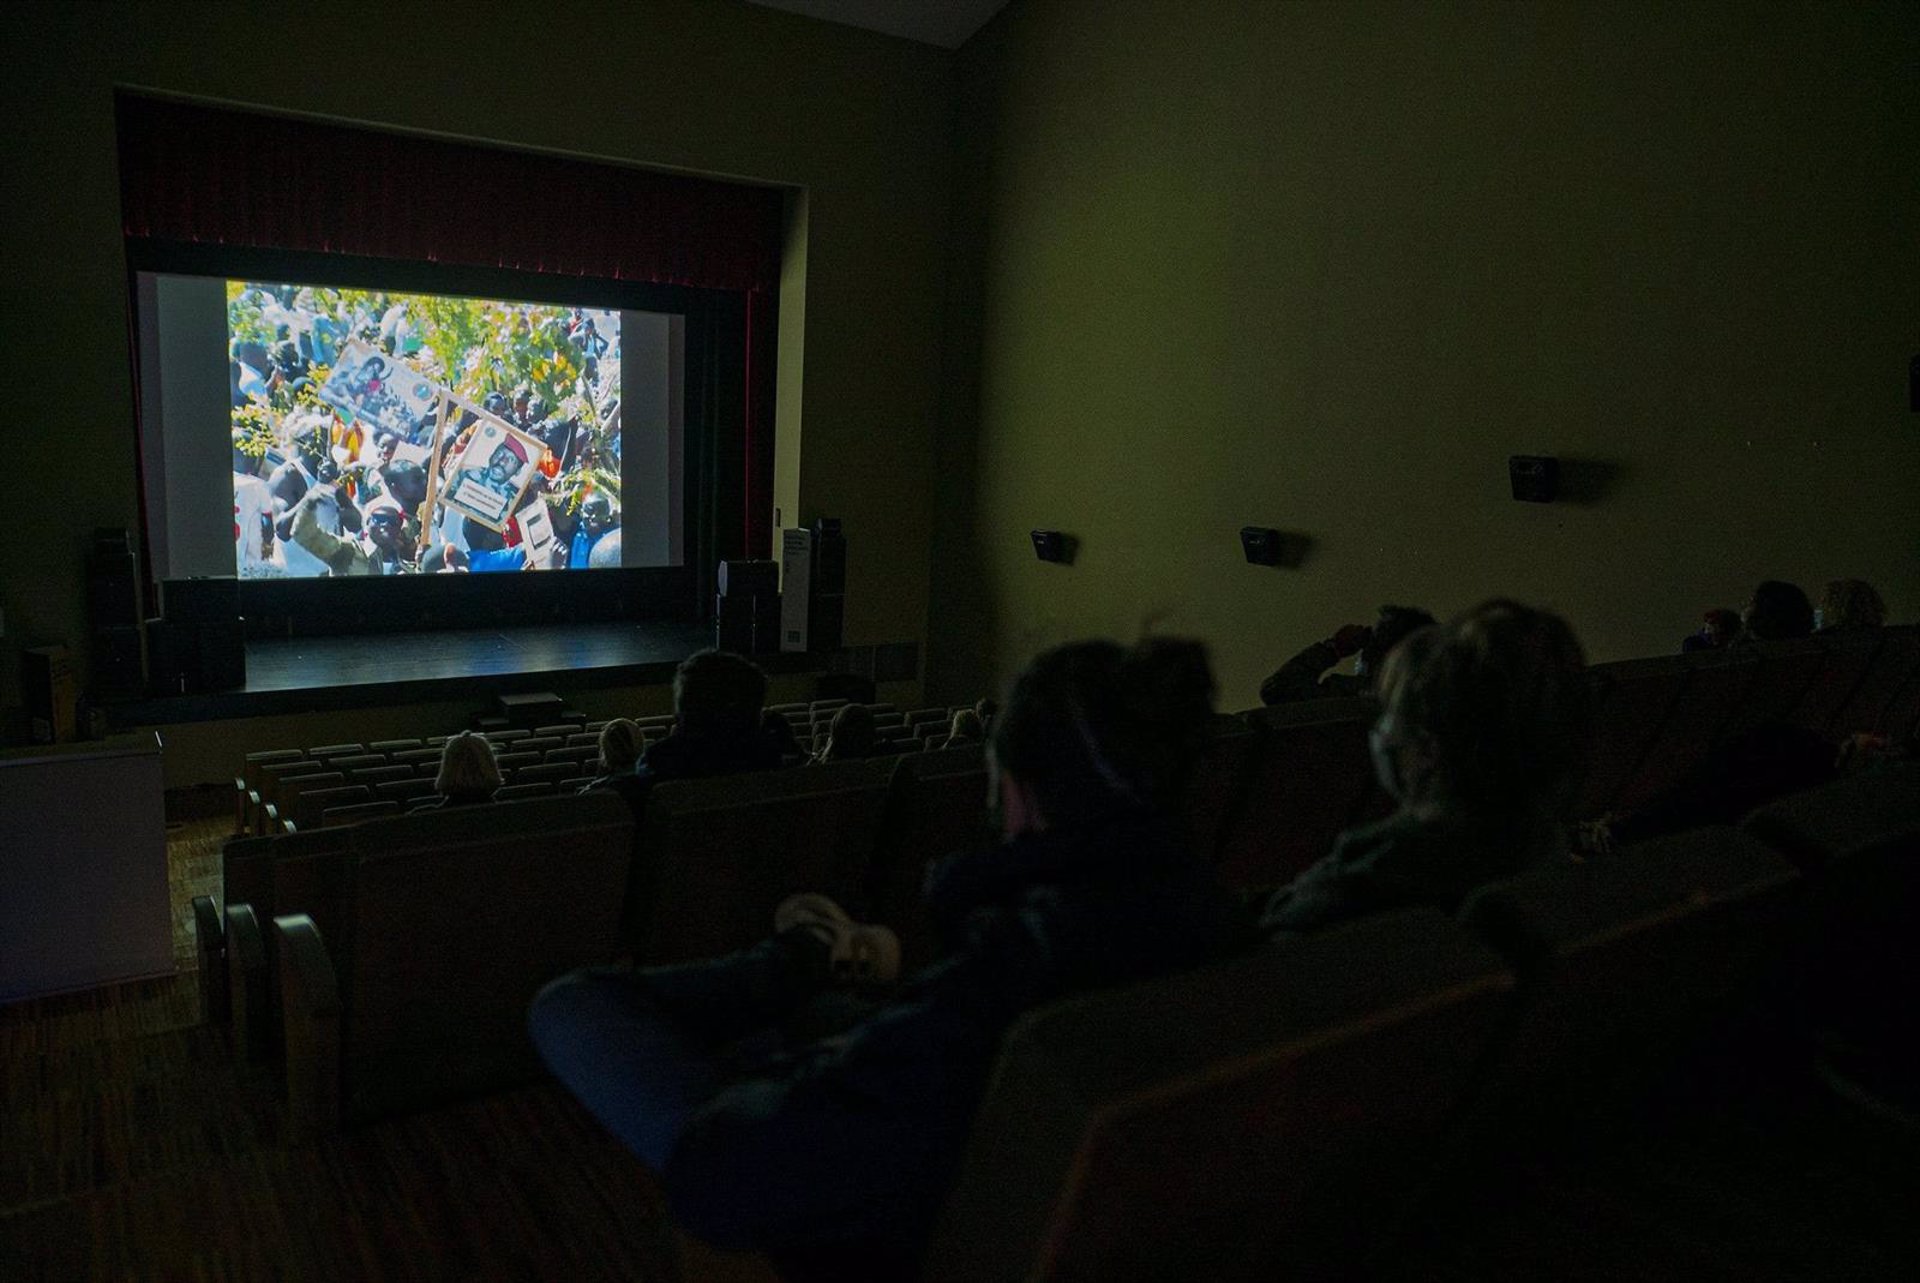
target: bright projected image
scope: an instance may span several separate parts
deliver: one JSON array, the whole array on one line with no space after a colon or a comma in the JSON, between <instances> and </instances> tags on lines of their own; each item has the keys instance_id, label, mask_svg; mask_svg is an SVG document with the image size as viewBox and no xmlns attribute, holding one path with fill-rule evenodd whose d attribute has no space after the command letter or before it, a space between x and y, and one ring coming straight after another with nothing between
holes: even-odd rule
<instances>
[{"instance_id":1,"label":"bright projected image","mask_svg":"<svg viewBox=\"0 0 1920 1283\"><path fill-rule=\"evenodd\" d=\"M544 304L228 280L226 306L233 459L234 565L240 578L496 572L621 566L621 367L620 312Z\"/></svg>"}]
</instances>

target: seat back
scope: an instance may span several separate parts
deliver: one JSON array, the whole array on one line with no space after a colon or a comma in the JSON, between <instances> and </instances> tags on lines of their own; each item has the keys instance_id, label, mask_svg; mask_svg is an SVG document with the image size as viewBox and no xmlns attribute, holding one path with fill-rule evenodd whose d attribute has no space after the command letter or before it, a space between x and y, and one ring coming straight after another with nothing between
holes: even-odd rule
<instances>
[{"instance_id":1,"label":"seat back","mask_svg":"<svg viewBox=\"0 0 1920 1283\"><path fill-rule=\"evenodd\" d=\"M1223 838L1225 826L1239 805L1261 737L1241 718L1222 718L1195 765L1185 799L1188 833L1196 859L1215 861Z\"/></svg>"},{"instance_id":2,"label":"seat back","mask_svg":"<svg viewBox=\"0 0 1920 1283\"><path fill-rule=\"evenodd\" d=\"M629 920L636 957L649 962L668 962L721 955L765 937L778 902L797 891L819 891L834 897L857 916L867 911L867 883L876 853L892 760L877 759L710 779L668 781L654 786L649 796L630 889Z\"/></svg>"},{"instance_id":3,"label":"seat back","mask_svg":"<svg viewBox=\"0 0 1920 1283\"><path fill-rule=\"evenodd\" d=\"M1783 857L1731 828L1703 828L1626 848L1603 860L1545 868L1483 888L1461 909L1461 919L1513 963L1522 981L1515 1019L1480 1082L1483 1128L1542 1137L1563 1126L1575 1131L1612 1118L1748 998L1785 948L1786 908L1799 876Z\"/></svg>"},{"instance_id":4,"label":"seat back","mask_svg":"<svg viewBox=\"0 0 1920 1283\"><path fill-rule=\"evenodd\" d=\"M434 793L433 781L416 776L408 778L398 779L376 784L374 788L375 798L399 802L405 805Z\"/></svg>"},{"instance_id":5,"label":"seat back","mask_svg":"<svg viewBox=\"0 0 1920 1283\"><path fill-rule=\"evenodd\" d=\"M344 773L332 769L292 776L283 776L271 782L273 797L263 796L263 800L273 808L274 815L282 824L297 821L300 800L304 793L346 786L348 781ZM263 825L266 819L263 806Z\"/></svg>"},{"instance_id":6,"label":"seat back","mask_svg":"<svg viewBox=\"0 0 1920 1283\"><path fill-rule=\"evenodd\" d=\"M328 809L372 800L371 788L365 785L343 785L302 791L294 805L292 819L297 828L302 830L324 826L324 814Z\"/></svg>"},{"instance_id":7,"label":"seat back","mask_svg":"<svg viewBox=\"0 0 1920 1283\"><path fill-rule=\"evenodd\" d=\"M1757 810L1743 825L1746 832L1787 855L1809 875L1802 928L1801 1014L1819 1028L1842 1031L1848 1042L1883 1049L1903 1048L1910 1059L1920 1052L1920 933L1913 928L1920 919L1920 762L1849 777ZM1920 1072L1920 1065L1909 1060L1909 1072Z\"/></svg>"},{"instance_id":8,"label":"seat back","mask_svg":"<svg viewBox=\"0 0 1920 1283\"><path fill-rule=\"evenodd\" d=\"M1417 910L1374 917L1216 965L1140 985L1077 997L1026 1015L1008 1033L925 1265L929 1280L1261 1280L1346 1274L1420 1168L1420 1156L1463 1091L1511 998L1512 976L1494 953L1435 910Z\"/></svg>"},{"instance_id":9,"label":"seat back","mask_svg":"<svg viewBox=\"0 0 1920 1283\"><path fill-rule=\"evenodd\" d=\"M1858 685L1837 715L1832 731L1836 738L1858 733L1873 733L1885 730L1884 715L1897 694L1920 666L1920 628L1908 626L1882 628L1881 643Z\"/></svg>"},{"instance_id":10,"label":"seat back","mask_svg":"<svg viewBox=\"0 0 1920 1283\"><path fill-rule=\"evenodd\" d=\"M632 847L632 814L617 797L587 797L465 808L374 821L354 828L347 922L328 938L342 983L341 1080L345 1113L362 1118L512 1084L538 1074L538 1060L525 1031L525 1010L542 984L572 969L612 961L619 952L618 913Z\"/></svg>"},{"instance_id":11,"label":"seat back","mask_svg":"<svg viewBox=\"0 0 1920 1283\"><path fill-rule=\"evenodd\" d=\"M1583 818L1597 816L1614 807L1616 797L1634 774L1677 703L1687 675L1685 662L1677 656L1596 665L1590 672L1596 706L1593 738L1576 814Z\"/></svg>"},{"instance_id":12,"label":"seat back","mask_svg":"<svg viewBox=\"0 0 1920 1283\"><path fill-rule=\"evenodd\" d=\"M983 752L976 746L947 752L930 752L901 758L893 768L879 853L872 868L867 895L875 919L893 928L901 941L904 968L910 970L933 960L938 948L922 895L927 869L933 862L987 841L987 775Z\"/></svg>"},{"instance_id":13,"label":"seat back","mask_svg":"<svg viewBox=\"0 0 1920 1283\"><path fill-rule=\"evenodd\" d=\"M285 859L310 858L343 851L346 843L343 833L321 829L230 840L222 846L222 905L246 903L256 907L256 916L266 922L275 916L274 879L276 864ZM299 906L278 912L305 911L305 906Z\"/></svg>"},{"instance_id":14,"label":"seat back","mask_svg":"<svg viewBox=\"0 0 1920 1283\"><path fill-rule=\"evenodd\" d=\"M1814 639L1823 649L1825 662L1812 679L1792 713L1790 721L1817 733L1840 739L1847 733L1839 729L1841 717L1871 666L1883 640L1882 631L1877 630L1855 635L1836 635Z\"/></svg>"},{"instance_id":15,"label":"seat back","mask_svg":"<svg viewBox=\"0 0 1920 1283\"><path fill-rule=\"evenodd\" d=\"M1731 717L1722 726L1717 737L1722 741L1733 739L1761 725L1789 722L1828 660L1828 648L1815 638L1754 643L1746 652L1756 658L1759 666Z\"/></svg>"},{"instance_id":16,"label":"seat back","mask_svg":"<svg viewBox=\"0 0 1920 1283\"><path fill-rule=\"evenodd\" d=\"M545 798L553 796L556 790L557 780L538 780L529 782L510 784L495 790L492 796L493 801L501 803Z\"/></svg>"},{"instance_id":17,"label":"seat back","mask_svg":"<svg viewBox=\"0 0 1920 1283\"><path fill-rule=\"evenodd\" d=\"M400 814L403 808L399 800L391 799L380 799L342 806L330 807L323 813L322 824L326 827L352 825L383 816Z\"/></svg>"},{"instance_id":18,"label":"seat back","mask_svg":"<svg viewBox=\"0 0 1920 1283\"><path fill-rule=\"evenodd\" d=\"M1364 699L1316 700L1257 711L1248 717L1260 738L1249 749L1252 761L1238 802L1225 822L1214 868L1223 884L1237 889L1282 886L1328 853L1340 832L1348 826L1374 778L1366 741L1375 705Z\"/></svg>"},{"instance_id":19,"label":"seat back","mask_svg":"<svg viewBox=\"0 0 1920 1283\"><path fill-rule=\"evenodd\" d=\"M1687 675L1677 700L1612 800L1611 808L1627 814L1680 783L1701 761L1723 727L1733 719L1762 664L1757 655L1719 652L1700 657L1686 657Z\"/></svg>"},{"instance_id":20,"label":"seat back","mask_svg":"<svg viewBox=\"0 0 1920 1283\"><path fill-rule=\"evenodd\" d=\"M373 786L387 781L417 778L414 768L410 764L400 763L389 765L356 768L346 773L352 782Z\"/></svg>"}]
</instances>

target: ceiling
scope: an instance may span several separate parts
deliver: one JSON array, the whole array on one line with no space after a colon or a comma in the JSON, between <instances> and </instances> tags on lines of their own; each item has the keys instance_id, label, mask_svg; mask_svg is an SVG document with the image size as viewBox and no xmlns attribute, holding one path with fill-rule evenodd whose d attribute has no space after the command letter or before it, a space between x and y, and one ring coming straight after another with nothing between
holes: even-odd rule
<instances>
[{"instance_id":1,"label":"ceiling","mask_svg":"<svg viewBox=\"0 0 1920 1283\"><path fill-rule=\"evenodd\" d=\"M1006 0L748 0L754 3L837 23L859 27L950 49L959 47L1010 1Z\"/></svg>"}]
</instances>

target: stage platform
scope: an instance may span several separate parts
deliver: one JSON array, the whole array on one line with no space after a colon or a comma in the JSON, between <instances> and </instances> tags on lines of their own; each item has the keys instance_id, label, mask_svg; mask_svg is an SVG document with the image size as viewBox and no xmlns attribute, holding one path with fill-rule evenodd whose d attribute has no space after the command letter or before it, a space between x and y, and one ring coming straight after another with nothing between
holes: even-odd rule
<instances>
[{"instance_id":1,"label":"stage platform","mask_svg":"<svg viewBox=\"0 0 1920 1283\"><path fill-rule=\"evenodd\" d=\"M247 645L247 685L237 690L152 698L107 706L110 725L117 729L465 699L484 702L499 694L550 691L564 696L567 691L665 683L685 656L714 644L711 624L662 621L458 630L256 640ZM755 658L770 674L824 670L821 656L785 654Z\"/></svg>"}]
</instances>

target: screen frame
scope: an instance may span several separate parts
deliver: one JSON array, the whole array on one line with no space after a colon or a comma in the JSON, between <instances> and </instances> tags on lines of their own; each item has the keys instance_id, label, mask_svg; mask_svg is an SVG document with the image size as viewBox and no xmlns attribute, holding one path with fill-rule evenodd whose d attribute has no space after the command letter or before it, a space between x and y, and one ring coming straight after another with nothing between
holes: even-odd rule
<instances>
[{"instance_id":1,"label":"screen frame","mask_svg":"<svg viewBox=\"0 0 1920 1283\"><path fill-rule=\"evenodd\" d=\"M141 513L140 569L150 601L193 600L192 580L168 580L169 593L159 594L147 538L146 425L141 410L139 275L148 273L278 282L676 314L684 324L682 510L683 565L503 575L287 580L239 580L239 601L249 636L284 636L641 618L709 620L718 561L745 555L746 457L746 295L738 291L405 260L131 239L125 242L135 427L133 443Z\"/></svg>"}]
</instances>

